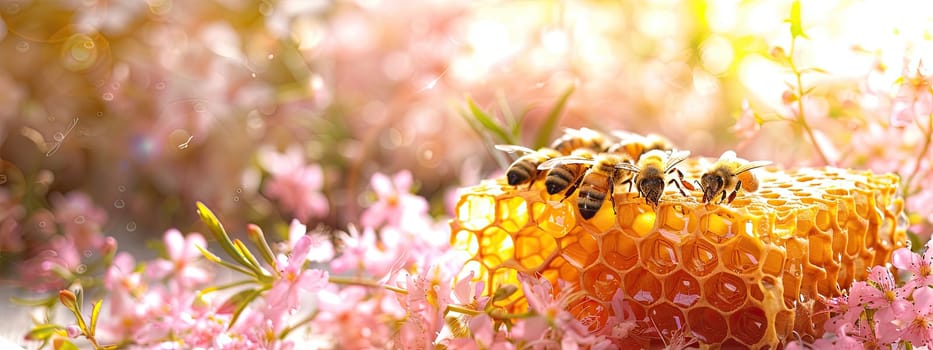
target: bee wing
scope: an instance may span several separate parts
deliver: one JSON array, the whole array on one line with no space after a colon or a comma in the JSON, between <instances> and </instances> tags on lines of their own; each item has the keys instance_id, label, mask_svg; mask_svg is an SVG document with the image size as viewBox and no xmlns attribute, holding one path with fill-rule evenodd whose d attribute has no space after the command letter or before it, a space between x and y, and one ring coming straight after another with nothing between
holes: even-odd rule
<instances>
[{"instance_id":1,"label":"bee wing","mask_svg":"<svg viewBox=\"0 0 933 350\"><path fill-rule=\"evenodd\" d=\"M613 166L618 169L622 169L636 173L640 171L640 169L637 165L627 162L621 162L623 163L618 163Z\"/></svg>"},{"instance_id":2,"label":"bee wing","mask_svg":"<svg viewBox=\"0 0 933 350\"><path fill-rule=\"evenodd\" d=\"M564 164L594 164L597 162L592 159L581 158L577 157L561 157L559 158L553 158L546 161L542 163L538 166L538 170L546 170L551 169L559 165Z\"/></svg>"},{"instance_id":3,"label":"bee wing","mask_svg":"<svg viewBox=\"0 0 933 350\"><path fill-rule=\"evenodd\" d=\"M686 159L692 153L689 151L671 151L670 155L668 156L667 165L665 169L665 173L666 173L675 166Z\"/></svg>"},{"instance_id":4,"label":"bee wing","mask_svg":"<svg viewBox=\"0 0 933 350\"><path fill-rule=\"evenodd\" d=\"M494 146L498 150L506 152L515 154L516 153L523 154L534 153L534 150L523 146L515 145L505 145L499 144Z\"/></svg>"},{"instance_id":5,"label":"bee wing","mask_svg":"<svg viewBox=\"0 0 933 350\"><path fill-rule=\"evenodd\" d=\"M721 155L719 159L720 161L727 160L733 160L737 159L737 155L736 154L733 150L727 150Z\"/></svg>"},{"instance_id":6,"label":"bee wing","mask_svg":"<svg viewBox=\"0 0 933 350\"><path fill-rule=\"evenodd\" d=\"M770 161L754 161L752 162L744 163L735 170L736 175L743 173L756 168L763 167L773 163Z\"/></svg>"},{"instance_id":7,"label":"bee wing","mask_svg":"<svg viewBox=\"0 0 933 350\"><path fill-rule=\"evenodd\" d=\"M618 130L614 130L610 132L613 136L619 139L620 143L625 143L625 144L641 140L643 140L645 137L642 135L626 131Z\"/></svg>"}]
</instances>

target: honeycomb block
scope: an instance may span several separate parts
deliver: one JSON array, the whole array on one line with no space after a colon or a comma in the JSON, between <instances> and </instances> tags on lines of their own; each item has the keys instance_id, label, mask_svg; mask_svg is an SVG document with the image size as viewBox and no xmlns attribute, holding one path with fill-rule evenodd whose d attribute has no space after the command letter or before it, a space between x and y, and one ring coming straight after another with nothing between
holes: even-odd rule
<instances>
[{"instance_id":1,"label":"honeycomb block","mask_svg":"<svg viewBox=\"0 0 933 350\"><path fill-rule=\"evenodd\" d=\"M660 345L681 328L703 344L719 347L763 348L798 339L794 332L809 340L822 334L822 324L828 317L818 300L839 295L854 281L866 279L869 267L887 262L892 251L907 244L903 199L897 197L897 176L836 168L783 170L767 168L755 170L761 184L757 193L740 192L732 204L702 204L699 190L683 196L670 187L656 209L635 194L619 191L614 195L615 209L607 203L591 220L583 220L576 206L576 193L548 195L540 180L530 186L509 187L504 179L493 179L463 190L452 225L452 244L467 251L473 257L465 268L487 282L488 293L505 284L517 284L518 272L541 275L558 287L557 280L569 281L571 288L584 291L581 298L574 300L568 309L595 331L603 327L612 310L609 303L619 288L638 318L650 318L651 332L641 345ZM690 159L680 166L689 182L697 178L713 163L711 159ZM528 307L519 293L496 304L516 313Z\"/></svg>"}]
</instances>

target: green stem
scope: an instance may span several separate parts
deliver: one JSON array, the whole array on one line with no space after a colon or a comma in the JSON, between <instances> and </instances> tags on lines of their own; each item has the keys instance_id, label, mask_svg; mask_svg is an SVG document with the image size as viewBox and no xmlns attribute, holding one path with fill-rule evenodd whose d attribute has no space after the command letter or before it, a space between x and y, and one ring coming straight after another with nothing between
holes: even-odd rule
<instances>
[{"instance_id":1,"label":"green stem","mask_svg":"<svg viewBox=\"0 0 933 350\"><path fill-rule=\"evenodd\" d=\"M796 43L796 37L793 37L791 41L789 54L788 55L788 63L796 79L797 97L797 101L798 111L796 120L803 128L824 165L830 165L829 161L819 144L812 129L806 121L804 111L803 99L804 91L802 81L802 74L794 62L794 58Z\"/></svg>"},{"instance_id":2,"label":"green stem","mask_svg":"<svg viewBox=\"0 0 933 350\"><path fill-rule=\"evenodd\" d=\"M919 172L922 161L924 160L933 140L933 112L928 117L928 129L921 128L925 134L924 144L920 153L917 158L913 169L904 184L904 188L902 190L902 197L907 198L910 193L909 190L914 179Z\"/></svg>"},{"instance_id":3,"label":"green stem","mask_svg":"<svg viewBox=\"0 0 933 350\"><path fill-rule=\"evenodd\" d=\"M375 281L364 279L350 277L338 276L330 276L329 281L330 283L346 285L355 285L368 287L375 288L382 288L401 294L408 294L407 290L400 288L387 285L381 284Z\"/></svg>"},{"instance_id":4,"label":"green stem","mask_svg":"<svg viewBox=\"0 0 933 350\"><path fill-rule=\"evenodd\" d=\"M473 316L479 315L484 312L476 310L460 305L448 304L447 307L447 312L454 312L466 315Z\"/></svg>"},{"instance_id":5,"label":"green stem","mask_svg":"<svg viewBox=\"0 0 933 350\"><path fill-rule=\"evenodd\" d=\"M284 339L288 336L290 332L304 325L309 323L320 313L316 310L304 318L300 320L294 324L285 328L279 335L279 339Z\"/></svg>"}]
</instances>

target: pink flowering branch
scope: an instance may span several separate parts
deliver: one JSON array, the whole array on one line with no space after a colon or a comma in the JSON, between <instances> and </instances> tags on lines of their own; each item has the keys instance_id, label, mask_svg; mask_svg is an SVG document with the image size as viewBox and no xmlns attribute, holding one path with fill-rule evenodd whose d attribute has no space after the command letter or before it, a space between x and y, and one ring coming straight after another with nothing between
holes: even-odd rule
<instances>
[{"instance_id":1,"label":"pink flowering branch","mask_svg":"<svg viewBox=\"0 0 933 350\"><path fill-rule=\"evenodd\" d=\"M807 38L802 28L800 8L800 1L793 1L790 18L788 20L790 23L791 39L789 53L784 57L795 78L795 98L797 106L797 110L795 114L795 120L797 124L801 125L819 157L824 165L832 165L830 161L823 150L813 130L807 121L805 117L803 98L809 91L809 89L805 90L803 86L802 77L805 71L798 68L794 59L796 50L796 42L799 37Z\"/></svg>"}]
</instances>

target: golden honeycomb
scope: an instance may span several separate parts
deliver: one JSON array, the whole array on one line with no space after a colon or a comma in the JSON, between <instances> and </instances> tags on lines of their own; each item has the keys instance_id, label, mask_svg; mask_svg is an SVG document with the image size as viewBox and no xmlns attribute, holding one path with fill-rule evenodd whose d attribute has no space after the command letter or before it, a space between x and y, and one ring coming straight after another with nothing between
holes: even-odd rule
<instances>
[{"instance_id":1,"label":"golden honeycomb","mask_svg":"<svg viewBox=\"0 0 933 350\"><path fill-rule=\"evenodd\" d=\"M776 348L793 339L811 340L822 335L822 323L829 317L819 299L840 295L853 281L866 279L869 267L887 262L892 251L907 244L903 199L896 196L898 179L895 175L836 168L781 170L772 167L754 170L761 183L758 192L740 192L732 204L702 204L702 192L694 191L686 198L670 187L655 210L635 193L616 192L614 213L607 201L593 219L583 220L576 206L576 193L548 195L540 179L531 185L509 186L504 179L487 180L462 192L451 224L451 243L473 256L465 268L485 280L489 293L505 284L518 285L518 272L541 275L557 287L557 280L567 281L584 296L572 302L568 309L593 330L599 330L613 311L609 303L618 289L624 290L625 300L639 318L650 321L652 332L633 347L655 347L667 341L680 328L707 348ZM691 182L712 165L712 159L690 159L679 166ZM528 306L520 292L496 304L513 312L522 312Z\"/></svg>"}]
</instances>

